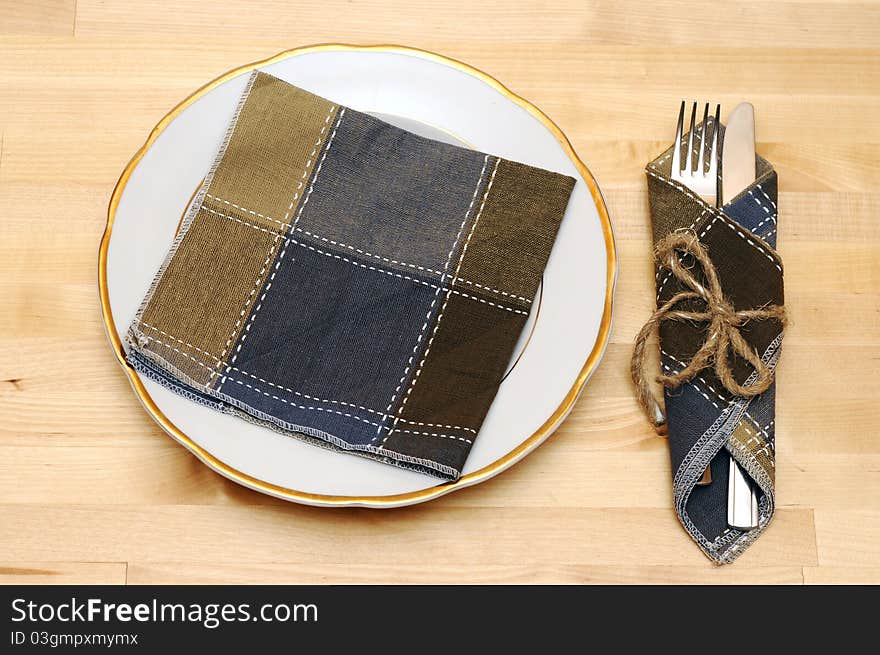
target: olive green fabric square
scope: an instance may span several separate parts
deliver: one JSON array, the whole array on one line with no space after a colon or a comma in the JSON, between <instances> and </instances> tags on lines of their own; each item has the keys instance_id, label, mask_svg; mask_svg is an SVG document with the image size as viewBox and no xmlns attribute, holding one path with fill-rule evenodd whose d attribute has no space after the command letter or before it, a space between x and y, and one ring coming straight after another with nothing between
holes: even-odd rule
<instances>
[{"instance_id":1,"label":"olive green fabric square","mask_svg":"<svg viewBox=\"0 0 880 655\"><path fill-rule=\"evenodd\" d=\"M278 249L280 237L237 222L219 218L205 211L199 211L186 232L157 285L140 319L133 325L141 351L167 361L179 374L199 385L211 385L216 379L220 361L226 358L250 308L268 266Z\"/></svg>"},{"instance_id":2,"label":"olive green fabric square","mask_svg":"<svg viewBox=\"0 0 880 655\"><path fill-rule=\"evenodd\" d=\"M337 105L264 73L256 72L249 92L239 114L221 160L214 173L209 176L209 186L203 201L204 206L270 230L281 231L295 219L309 179L318 161L322 147L335 126L339 109Z\"/></svg>"}]
</instances>

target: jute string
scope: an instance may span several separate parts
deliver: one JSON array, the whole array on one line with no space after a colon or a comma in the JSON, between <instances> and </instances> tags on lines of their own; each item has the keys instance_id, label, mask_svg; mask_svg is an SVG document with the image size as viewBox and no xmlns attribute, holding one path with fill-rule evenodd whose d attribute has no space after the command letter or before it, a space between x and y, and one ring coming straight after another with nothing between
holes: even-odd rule
<instances>
[{"instance_id":1,"label":"jute string","mask_svg":"<svg viewBox=\"0 0 880 655\"><path fill-rule=\"evenodd\" d=\"M631 375L636 386L641 406L660 433L665 432L665 412L652 391L647 378L646 365L646 345L651 334L655 332L663 321L708 323L707 338L683 369L671 375L658 374L655 379L666 388L674 389L691 380L702 370L713 366L719 381L732 395L743 397L753 397L766 391L773 382L774 373L742 336L740 328L749 321L775 319L785 327L787 321L784 306L774 305L738 311L724 297L716 269L703 245L694 232L689 230L670 233L656 245L656 256L662 267L669 270L688 290L677 293L656 310L640 331L635 341L631 362ZM754 382L746 386L738 383L733 374L730 361L731 354L742 358L752 366L757 374ZM706 284L701 283L689 268L682 263L679 253L690 254L701 267ZM702 311L676 309L680 302L699 300L706 306Z\"/></svg>"}]
</instances>

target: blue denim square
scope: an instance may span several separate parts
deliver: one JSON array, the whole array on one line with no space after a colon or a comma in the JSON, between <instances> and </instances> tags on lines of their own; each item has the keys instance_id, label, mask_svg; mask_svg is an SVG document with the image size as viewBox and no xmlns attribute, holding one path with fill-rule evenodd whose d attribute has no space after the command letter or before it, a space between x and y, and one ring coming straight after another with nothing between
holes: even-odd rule
<instances>
[{"instance_id":1,"label":"blue denim square","mask_svg":"<svg viewBox=\"0 0 880 655\"><path fill-rule=\"evenodd\" d=\"M384 421L386 408L413 354L413 350L437 292L432 280L385 271L321 248L300 239L291 239L263 304L242 340L235 360L221 385L222 392L258 410L290 424L328 433L353 444L371 444Z\"/></svg>"},{"instance_id":2,"label":"blue denim square","mask_svg":"<svg viewBox=\"0 0 880 655\"><path fill-rule=\"evenodd\" d=\"M320 164L319 181L294 229L293 237L315 239L325 247L392 270L414 272L437 279L452 274L464 239L463 228L475 214L475 200L491 169L490 158L482 153L430 140L401 130L363 113L347 110L343 121L334 135L332 147ZM429 155L432 165L425 165Z\"/></svg>"},{"instance_id":3,"label":"blue denim square","mask_svg":"<svg viewBox=\"0 0 880 655\"><path fill-rule=\"evenodd\" d=\"M725 213L751 232L762 238L772 247L776 248L778 211L776 202L777 192L777 176L774 171L770 176L759 185L752 188L724 207Z\"/></svg>"}]
</instances>

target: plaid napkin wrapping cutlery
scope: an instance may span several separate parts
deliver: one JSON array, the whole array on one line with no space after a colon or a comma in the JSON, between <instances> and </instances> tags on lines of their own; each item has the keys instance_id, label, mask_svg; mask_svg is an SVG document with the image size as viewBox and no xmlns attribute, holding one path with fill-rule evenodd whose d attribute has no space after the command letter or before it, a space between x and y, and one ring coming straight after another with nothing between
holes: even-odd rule
<instances>
[{"instance_id":1,"label":"plaid napkin wrapping cutlery","mask_svg":"<svg viewBox=\"0 0 880 655\"><path fill-rule=\"evenodd\" d=\"M500 383L528 315L575 181L572 177L426 139L314 95L264 73L253 72L213 164L186 213L182 227L127 332L128 360L138 371L194 401L323 446L351 452L449 479L458 477Z\"/></svg>"},{"instance_id":2,"label":"plaid napkin wrapping cutlery","mask_svg":"<svg viewBox=\"0 0 880 655\"><path fill-rule=\"evenodd\" d=\"M671 456L675 508L680 521L708 557L719 564L731 562L762 534L774 514L775 424L775 384L772 380L783 336L783 267L776 249L777 227L777 176L769 161L756 157L757 180L719 211L670 178L672 147L646 167L655 248L666 253L657 267L656 283L658 315L667 307L671 316L682 311L681 317L658 321L663 374L673 376L683 371L705 344L714 345L720 331L731 338L722 348L727 355L721 363L733 378L724 385L715 360L693 377L676 388L665 388L666 425ZM727 521L727 491L729 460L728 450L756 485L759 498L759 527L746 531L730 528ZM728 391L756 384L762 375L769 384L765 391L750 397ZM711 462L712 483L703 487L696 485ZM711 315L713 320L688 320L688 313ZM743 355L736 351L735 341L741 336L744 340ZM675 301L676 294L691 296Z\"/></svg>"}]
</instances>

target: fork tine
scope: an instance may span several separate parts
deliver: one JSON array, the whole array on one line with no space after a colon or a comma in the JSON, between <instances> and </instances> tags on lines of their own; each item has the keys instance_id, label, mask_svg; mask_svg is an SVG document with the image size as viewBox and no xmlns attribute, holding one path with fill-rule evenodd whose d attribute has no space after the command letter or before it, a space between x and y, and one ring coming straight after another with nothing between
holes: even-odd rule
<instances>
[{"instance_id":1,"label":"fork tine","mask_svg":"<svg viewBox=\"0 0 880 655\"><path fill-rule=\"evenodd\" d=\"M706 103L703 116L700 133L700 142L698 164L697 170L698 174L703 175L705 170L705 160L707 137L708 114L709 108L709 103Z\"/></svg>"},{"instance_id":2,"label":"fork tine","mask_svg":"<svg viewBox=\"0 0 880 655\"><path fill-rule=\"evenodd\" d=\"M710 157L710 168L709 172L710 176L718 175L717 174L719 159L718 149L719 139L720 104L717 103L713 123L713 133Z\"/></svg>"},{"instance_id":3,"label":"fork tine","mask_svg":"<svg viewBox=\"0 0 880 655\"><path fill-rule=\"evenodd\" d=\"M710 159L710 164L708 176L715 183L716 193L716 206L720 207L722 204L723 193L722 192L722 179L719 173L720 156L718 151L720 124L720 104L717 103L713 123L713 134Z\"/></svg>"},{"instance_id":4,"label":"fork tine","mask_svg":"<svg viewBox=\"0 0 880 655\"><path fill-rule=\"evenodd\" d=\"M673 146L672 169L673 175L679 175L681 171L681 157L680 152L683 128L683 122L685 107L685 102L684 99L681 103L677 124L675 140Z\"/></svg>"},{"instance_id":5,"label":"fork tine","mask_svg":"<svg viewBox=\"0 0 880 655\"><path fill-rule=\"evenodd\" d=\"M689 174L693 174L693 157L694 135L697 103L696 100L693 104L692 108L688 142L688 147L686 161L686 169Z\"/></svg>"}]
</instances>

